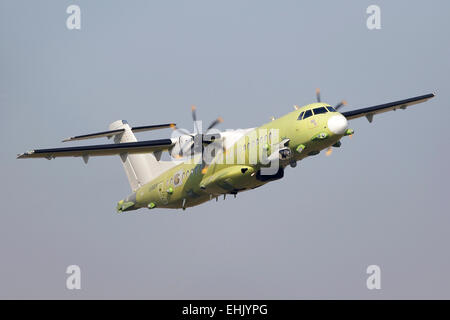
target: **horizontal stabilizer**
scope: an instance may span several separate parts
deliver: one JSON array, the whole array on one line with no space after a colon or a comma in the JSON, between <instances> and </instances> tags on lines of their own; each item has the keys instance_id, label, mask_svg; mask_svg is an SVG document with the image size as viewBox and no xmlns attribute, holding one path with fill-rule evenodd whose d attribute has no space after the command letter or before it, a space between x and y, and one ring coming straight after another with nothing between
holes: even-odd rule
<instances>
[{"instance_id":1,"label":"horizontal stabilizer","mask_svg":"<svg viewBox=\"0 0 450 320\"><path fill-rule=\"evenodd\" d=\"M109 138L122 133L126 130L122 128L122 129L113 130L94 133L83 135L76 136L64 139L62 142L65 142L82 140L98 138L107 137L105 138ZM168 128L175 128L176 124L172 123L169 123L165 124L153 125L134 127L130 129L134 132L134 133L139 132L149 131Z\"/></svg>"},{"instance_id":2,"label":"horizontal stabilizer","mask_svg":"<svg viewBox=\"0 0 450 320\"><path fill-rule=\"evenodd\" d=\"M58 157L82 157L85 161L91 156L105 156L127 154L138 154L162 151L170 149L173 145L172 139L161 139L159 140L151 140L135 142L112 144L70 147L46 149L40 149L32 150L17 156L18 159L29 158L41 158L52 159Z\"/></svg>"},{"instance_id":3,"label":"horizontal stabilizer","mask_svg":"<svg viewBox=\"0 0 450 320\"><path fill-rule=\"evenodd\" d=\"M118 130L113 130L100 132L96 133L89 134L76 136L67 138L63 140L62 141L62 142L66 142L73 141L90 139L97 138L105 137L110 138L115 135L122 133L126 130L124 129L116 129Z\"/></svg>"},{"instance_id":4,"label":"horizontal stabilizer","mask_svg":"<svg viewBox=\"0 0 450 320\"><path fill-rule=\"evenodd\" d=\"M131 129L134 133L148 131L163 129L168 128L175 128L177 124L173 123L167 123L169 124L151 125L146 126L132 127Z\"/></svg>"}]
</instances>

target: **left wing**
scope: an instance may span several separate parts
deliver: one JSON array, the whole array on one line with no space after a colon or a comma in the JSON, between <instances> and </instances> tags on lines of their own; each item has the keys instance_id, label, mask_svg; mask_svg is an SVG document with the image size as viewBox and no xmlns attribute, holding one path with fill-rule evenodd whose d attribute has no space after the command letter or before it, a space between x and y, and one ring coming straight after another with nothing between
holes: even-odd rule
<instances>
[{"instance_id":1,"label":"left wing","mask_svg":"<svg viewBox=\"0 0 450 320\"><path fill-rule=\"evenodd\" d=\"M372 122L374 114L382 113L400 108L401 109L405 109L410 106L416 104L424 102L436 96L432 93L407 99L370 107L355 110L341 113L349 120L365 116L369 122Z\"/></svg>"},{"instance_id":2,"label":"left wing","mask_svg":"<svg viewBox=\"0 0 450 320\"><path fill-rule=\"evenodd\" d=\"M159 140L152 140L133 142L113 144L82 146L58 148L46 149L38 149L29 151L19 155L16 157L20 159L27 158L41 158L52 159L58 157L82 157L86 160L91 156L104 156L128 154L134 154L156 152L168 150L175 144L171 139L161 139Z\"/></svg>"}]
</instances>

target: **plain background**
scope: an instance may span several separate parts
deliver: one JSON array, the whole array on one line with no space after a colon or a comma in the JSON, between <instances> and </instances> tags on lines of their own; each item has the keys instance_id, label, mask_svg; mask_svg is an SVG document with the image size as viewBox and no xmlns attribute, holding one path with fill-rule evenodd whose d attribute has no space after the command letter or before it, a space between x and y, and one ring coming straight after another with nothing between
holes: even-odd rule
<instances>
[{"instance_id":1,"label":"plain background","mask_svg":"<svg viewBox=\"0 0 450 320\"><path fill-rule=\"evenodd\" d=\"M449 154L448 134L450 93L449 1L111 1L19 1L0 1L0 67L1 143L0 298L96 298L205 299L228 298L244 299L352 298L450 298L449 215ZM43 160L15 160L16 154L35 148L63 146L61 139L67 136L105 130L110 122L126 118L133 126L172 122L191 130L190 105L197 104L199 117L207 123L220 115L225 119L221 129L255 127L291 111L294 104L302 105L314 102L314 88L321 87L323 100L333 104L344 98L350 102L345 111L433 92L438 96L425 104L377 116L371 125L364 118L349 122L356 133L352 139L344 138L342 147L328 157L323 154L303 160L295 169L288 168L284 179L229 199L210 202L187 210L141 210L119 215L115 211L116 202L131 192L118 157L91 159L87 166L78 158ZM66 266L73 264L81 266L82 290L66 290ZM381 267L382 290L366 289L366 268L373 263ZM66 29L67 7L73 3L81 7L81 30ZM372 4L380 5L382 30L368 30L366 8ZM139 134L139 139L167 138L171 131Z\"/></svg>"}]
</instances>

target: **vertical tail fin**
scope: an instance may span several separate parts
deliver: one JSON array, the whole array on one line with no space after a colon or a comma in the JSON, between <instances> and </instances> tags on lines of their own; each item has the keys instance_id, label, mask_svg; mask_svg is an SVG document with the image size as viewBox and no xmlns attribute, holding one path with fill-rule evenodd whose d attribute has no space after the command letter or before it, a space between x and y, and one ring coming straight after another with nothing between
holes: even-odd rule
<instances>
[{"instance_id":1,"label":"vertical tail fin","mask_svg":"<svg viewBox=\"0 0 450 320\"><path fill-rule=\"evenodd\" d=\"M158 161L152 153L146 154L133 154L129 155L125 153L120 155L121 160L132 190L134 191L150 181L161 173L161 169ZM136 142L137 140L128 123L124 120L119 120L109 124L109 130L124 129L126 130L124 132L114 137L115 143Z\"/></svg>"}]
</instances>

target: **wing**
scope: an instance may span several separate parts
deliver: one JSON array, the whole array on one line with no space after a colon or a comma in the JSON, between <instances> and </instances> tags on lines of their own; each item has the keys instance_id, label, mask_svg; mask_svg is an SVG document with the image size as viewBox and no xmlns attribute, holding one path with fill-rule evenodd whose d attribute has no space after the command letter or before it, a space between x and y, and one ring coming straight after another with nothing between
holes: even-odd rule
<instances>
[{"instance_id":1,"label":"wing","mask_svg":"<svg viewBox=\"0 0 450 320\"><path fill-rule=\"evenodd\" d=\"M382 113L400 108L401 109L405 109L410 106L416 104L424 102L434 97L436 95L432 94L428 94L407 99L374 106L355 110L341 113L349 120L354 119L365 116L369 122L372 122L373 116L376 114Z\"/></svg>"},{"instance_id":2,"label":"wing","mask_svg":"<svg viewBox=\"0 0 450 320\"><path fill-rule=\"evenodd\" d=\"M109 144L85 146L68 147L47 149L37 149L26 152L17 156L18 159L31 158L45 158L50 159L58 157L82 157L86 159L91 156L104 156L128 154L134 154L164 151L169 149L175 144L171 139L161 139L159 140L153 140L134 142L114 144Z\"/></svg>"}]
</instances>

